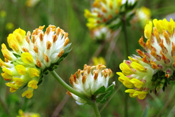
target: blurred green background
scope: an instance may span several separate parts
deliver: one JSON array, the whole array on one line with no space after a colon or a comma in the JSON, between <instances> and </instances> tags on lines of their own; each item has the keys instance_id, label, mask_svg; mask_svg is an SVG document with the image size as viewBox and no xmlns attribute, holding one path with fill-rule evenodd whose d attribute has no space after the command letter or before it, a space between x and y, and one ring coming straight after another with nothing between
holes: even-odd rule
<instances>
[{"instance_id":1,"label":"blurred green background","mask_svg":"<svg viewBox=\"0 0 175 117\"><path fill-rule=\"evenodd\" d=\"M124 40L122 31L112 42L97 42L91 38L90 33L86 25L86 20L84 17L84 9L90 9L93 0L41 0L32 6L26 6L26 0L0 0L0 43L7 43L7 37L9 33L13 32L13 30L19 27L27 31L31 31L40 26L45 25L46 27L51 24L58 26L69 33L69 38L72 45L72 50L68 56L63 60L56 71L67 82L69 82L69 77L79 69L83 68L84 64L90 64L92 57L97 55L105 58L107 67L112 69L114 75L110 82L116 80L116 90L113 96L101 113L102 117L122 117L124 114L124 87L121 83L117 81L118 76L114 73L120 70L118 67L124 58ZM21 109L26 112L34 112L38 113L43 117L49 117L54 115L64 117L91 117L95 115L91 107L87 105L83 106L77 105L73 99L66 95L66 90L59 84L56 81L50 74L45 76L44 81L34 93L33 98L29 100L21 97L21 92L20 90L15 93L9 93L8 89L5 85L3 78L0 78L0 117L13 117L18 115L18 110ZM173 100L175 96L174 86L170 86L164 91L166 92L161 91L156 95L152 93L144 101L140 101L135 98L129 98L129 102L128 106L129 112L129 116L136 117L156 117L154 116L170 117L175 116L175 100ZM175 12L175 0L138 0L137 8L145 6L151 9L152 18L162 19L169 15L171 18ZM130 52L128 53L136 54L136 49L141 48L138 43L139 38L143 35L143 28L139 26L128 26L129 48ZM99 104L99 109L103 108L103 104ZM99 54L95 54L99 50L100 50ZM115 43L114 48L111 44ZM0 56L3 58L1 52Z\"/></svg>"}]
</instances>

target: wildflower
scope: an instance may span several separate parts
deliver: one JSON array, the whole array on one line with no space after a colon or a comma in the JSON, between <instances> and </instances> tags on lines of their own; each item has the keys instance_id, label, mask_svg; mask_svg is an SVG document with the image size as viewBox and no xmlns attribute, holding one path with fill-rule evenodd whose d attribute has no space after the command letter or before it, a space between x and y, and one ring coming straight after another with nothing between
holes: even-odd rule
<instances>
[{"instance_id":1,"label":"wildflower","mask_svg":"<svg viewBox=\"0 0 175 117\"><path fill-rule=\"evenodd\" d=\"M27 7L34 7L36 5L38 5L36 4L40 2L40 0L26 0L26 3L25 3Z\"/></svg>"},{"instance_id":2,"label":"wildflower","mask_svg":"<svg viewBox=\"0 0 175 117\"><path fill-rule=\"evenodd\" d=\"M105 96L101 94L103 94L107 93L108 94L110 90L109 89L110 86L108 88L108 82L110 78L110 76L112 72L111 70L106 68L106 66L102 65L92 66L84 65L84 69L82 70L79 69L74 75L71 75L70 80L70 82L75 90L83 94L89 98L92 99L99 101L99 102L102 101L101 97L105 97ZM87 103L87 102L76 95L68 91L68 94L74 98L78 104L83 104ZM112 86L114 86L114 84L110 85Z\"/></svg>"},{"instance_id":3,"label":"wildflower","mask_svg":"<svg viewBox=\"0 0 175 117\"><path fill-rule=\"evenodd\" d=\"M136 4L136 0L95 0L93 4L93 6L91 10L92 11L90 11L86 9L85 8L85 12L84 14L88 21L87 26L90 30L95 28L106 23L110 20L114 18L114 19L121 13L119 12L124 12L119 10L124 10L120 8L122 7L120 6L127 6L129 7L134 6L135 2Z\"/></svg>"},{"instance_id":4,"label":"wildflower","mask_svg":"<svg viewBox=\"0 0 175 117\"><path fill-rule=\"evenodd\" d=\"M23 112L20 108L19 113L20 114L16 117L39 117L41 116L37 113L35 113Z\"/></svg>"},{"instance_id":5,"label":"wildflower","mask_svg":"<svg viewBox=\"0 0 175 117\"><path fill-rule=\"evenodd\" d=\"M121 65L119 66L122 72L117 72L117 73L119 76L118 80L123 83L123 85L130 89L125 90L126 93L129 93L130 97L138 97L140 99L144 99L148 93L152 90L153 90L154 86L152 84L152 78L155 72L156 72L147 62L147 61L138 56L133 56L135 57L127 57L131 60L124 60L123 63L119 64Z\"/></svg>"},{"instance_id":6,"label":"wildflower","mask_svg":"<svg viewBox=\"0 0 175 117\"><path fill-rule=\"evenodd\" d=\"M151 65L153 69L157 70L162 71L164 72L166 77L169 78L173 75L173 72L175 68L175 47L174 40L175 40L174 36L175 32L174 31L175 27L175 23L172 19L169 21L165 20L167 19L160 20L154 19L152 25L152 22L150 22L145 26L144 33L145 38L147 38L146 44L143 40L143 37L140 38L139 42L142 47L147 51L145 52L144 52L138 49L137 52L138 52L140 56L145 57L150 65Z\"/></svg>"},{"instance_id":7,"label":"wildflower","mask_svg":"<svg viewBox=\"0 0 175 117\"><path fill-rule=\"evenodd\" d=\"M106 62L104 58L102 57L100 57L96 58L98 57L93 57L93 64L96 65L103 64L101 65L106 65Z\"/></svg>"},{"instance_id":8,"label":"wildflower","mask_svg":"<svg viewBox=\"0 0 175 117\"><path fill-rule=\"evenodd\" d=\"M22 97L26 96L27 98L31 98L33 95L33 90L38 88L38 84L40 83L42 79L43 73L45 73L49 70L53 70L55 67L55 65L58 65L68 53L70 44L69 45L68 33L65 33L63 30L52 25L49 26L44 33L43 30L44 26L38 28L34 30L32 34L29 32L26 33L25 31L21 29L17 29L7 37L7 41L9 46L12 50L8 50L5 44L2 44L2 48L1 50L5 60L0 59L0 65L2 69L3 73L1 73L2 77L7 81L6 85L10 88L10 92L14 92L20 88L27 86L29 88L22 93Z\"/></svg>"},{"instance_id":9,"label":"wildflower","mask_svg":"<svg viewBox=\"0 0 175 117\"><path fill-rule=\"evenodd\" d=\"M141 46L145 49L145 52L142 51L138 49L137 50L138 54L142 57L128 58L131 60L129 61L124 61L121 65L120 63L120 68L122 71L122 73L117 73L120 77L119 76L119 81L120 81L129 89L124 92L129 93L130 93L131 98L136 96L140 99L144 99L147 93L148 93L153 90L155 90L155 92L161 88L164 90L168 83L169 84L173 79L174 81L175 58L175 54L174 35L175 23L171 18L169 22L165 19L161 20L154 19L152 24L151 20L145 27L144 31L144 35L147 39L146 44L143 40L143 37L140 38L139 42Z\"/></svg>"}]
</instances>

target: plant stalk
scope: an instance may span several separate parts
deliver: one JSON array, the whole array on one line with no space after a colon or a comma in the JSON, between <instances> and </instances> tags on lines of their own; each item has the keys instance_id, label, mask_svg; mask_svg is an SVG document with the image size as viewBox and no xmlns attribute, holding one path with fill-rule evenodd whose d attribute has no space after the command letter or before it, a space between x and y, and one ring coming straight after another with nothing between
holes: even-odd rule
<instances>
[{"instance_id":1,"label":"plant stalk","mask_svg":"<svg viewBox=\"0 0 175 117\"><path fill-rule=\"evenodd\" d=\"M93 101L95 102L90 105L92 106L95 113L96 117L101 117L99 110L97 106L96 101Z\"/></svg>"}]
</instances>

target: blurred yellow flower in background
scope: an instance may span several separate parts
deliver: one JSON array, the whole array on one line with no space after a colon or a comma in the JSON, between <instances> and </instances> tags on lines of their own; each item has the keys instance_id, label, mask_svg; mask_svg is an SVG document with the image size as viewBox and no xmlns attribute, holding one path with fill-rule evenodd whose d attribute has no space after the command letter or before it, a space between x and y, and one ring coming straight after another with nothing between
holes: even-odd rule
<instances>
[{"instance_id":1,"label":"blurred yellow flower in background","mask_svg":"<svg viewBox=\"0 0 175 117\"><path fill-rule=\"evenodd\" d=\"M100 57L96 58L98 57L93 57L93 65L95 65L95 66L100 64L105 65L106 65L106 62L104 58L102 57Z\"/></svg>"},{"instance_id":2,"label":"blurred yellow flower in background","mask_svg":"<svg viewBox=\"0 0 175 117\"><path fill-rule=\"evenodd\" d=\"M151 22L151 10L150 9L145 7L142 7L138 9L137 8L136 15L137 16L139 21L140 21L142 27L144 27L150 20Z\"/></svg>"},{"instance_id":3,"label":"blurred yellow flower in background","mask_svg":"<svg viewBox=\"0 0 175 117\"><path fill-rule=\"evenodd\" d=\"M136 9L136 13L134 17L132 18L131 23L134 27L135 24L140 24L140 25L143 29L147 23L150 23L148 22L152 20L151 17L151 10L150 9L143 6L144 7L138 8Z\"/></svg>"},{"instance_id":4,"label":"blurred yellow flower in background","mask_svg":"<svg viewBox=\"0 0 175 117\"><path fill-rule=\"evenodd\" d=\"M20 109L19 111L19 115L16 116L19 117L40 117L40 114L36 113L22 112L24 111Z\"/></svg>"},{"instance_id":5,"label":"blurred yellow flower in background","mask_svg":"<svg viewBox=\"0 0 175 117\"><path fill-rule=\"evenodd\" d=\"M90 11L87 9L85 9L84 15L87 19L88 20L87 27L91 30L99 26L104 24L113 18L117 18L121 11L122 12L120 7L123 6L131 7L134 6L137 0L94 0L92 7ZM126 7L125 10L127 10Z\"/></svg>"},{"instance_id":6,"label":"blurred yellow flower in background","mask_svg":"<svg viewBox=\"0 0 175 117\"><path fill-rule=\"evenodd\" d=\"M14 29L14 24L12 22L8 22L6 25L6 30L8 30L9 31Z\"/></svg>"},{"instance_id":7,"label":"blurred yellow flower in background","mask_svg":"<svg viewBox=\"0 0 175 117\"><path fill-rule=\"evenodd\" d=\"M0 17L2 18L6 17L6 11L2 10L0 12Z\"/></svg>"},{"instance_id":8,"label":"blurred yellow flower in background","mask_svg":"<svg viewBox=\"0 0 175 117\"><path fill-rule=\"evenodd\" d=\"M40 0L26 0L26 3L25 3L27 7L34 7L36 5L38 5L36 4L40 2Z\"/></svg>"}]
</instances>

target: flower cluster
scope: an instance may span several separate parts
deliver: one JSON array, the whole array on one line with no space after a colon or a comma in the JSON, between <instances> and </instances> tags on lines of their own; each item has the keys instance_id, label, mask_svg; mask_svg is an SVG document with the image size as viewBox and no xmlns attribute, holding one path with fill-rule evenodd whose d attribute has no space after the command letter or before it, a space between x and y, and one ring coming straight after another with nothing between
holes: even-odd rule
<instances>
[{"instance_id":1,"label":"flower cluster","mask_svg":"<svg viewBox=\"0 0 175 117\"><path fill-rule=\"evenodd\" d=\"M20 88L27 86L28 88L27 90L23 92L22 97L26 96L27 98L31 98L33 95L33 90L38 88L38 85L41 80L42 76L42 74L48 70L52 70L54 67L54 65L59 64L59 63L66 55L69 51L68 49L70 45L69 42L68 33L65 33L63 30L52 25L51 25L47 27L45 32L43 32L43 30L44 26L38 28L34 30L32 34L29 32L26 33L25 31L21 29L17 29L12 33L8 36L7 40L9 47L13 50L8 50L5 44L2 44L2 48L1 50L4 57L4 62L1 58L0 61L0 65L2 69L3 73L1 73L2 77L7 81L6 85L10 88L10 92L14 92Z\"/></svg>"},{"instance_id":2,"label":"flower cluster","mask_svg":"<svg viewBox=\"0 0 175 117\"><path fill-rule=\"evenodd\" d=\"M102 65L92 66L84 65L84 69L82 70L79 69L74 75L71 75L70 80L70 82L75 90L83 94L89 98L91 98L89 99L95 98L96 101L97 99L100 95L105 93L105 89L109 88L108 87L108 82L110 78L111 73L112 73L111 69L107 69L106 66ZM67 93L74 98L78 104L82 104L87 103L87 102L74 94L70 92ZM104 89L103 91L99 91L99 89ZM104 95L103 97L105 97Z\"/></svg>"},{"instance_id":3,"label":"flower cluster","mask_svg":"<svg viewBox=\"0 0 175 117\"><path fill-rule=\"evenodd\" d=\"M102 26L107 22L113 18L118 17L119 12L120 14L121 6L123 6L127 4L128 7L129 5L129 7L134 5L136 1L137 0L95 0L92 6L91 11L90 11L86 9L85 12L85 17L86 17L88 21L87 26L90 30L95 28L101 25Z\"/></svg>"},{"instance_id":4,"label":"flower cluster","mask_svg":"<svg viewBox=\"0 0 175 117\"><path fill-rule=\"evenodd\" d=\"M133 88L134 86L134 91L133 89L129 89L124 92L129 93L130 93L131 98L136 96L140 99L144 99L147 93L148 93L154 89L155 89L155 91L161 88L165 89L165 88L170 81L174 79L173 75L175 68L175 40L174 35L175 23L172 19L169 21L165 20L167 19L161 20L154 19L153 22L149 22L145 27L144 31L144 35L147 39L146 44L144 41L142 36L140 40L139 41L140 45L145 49L145 53L139 49L137 49L137 51L140 56L141 57L136 57L132 58L131 57L129 61L124 61L124 62L120 64L120 68L122 71L122 73L116 73L120 76L119 79L127 88Z\"/></svg>"}]
</instances>

